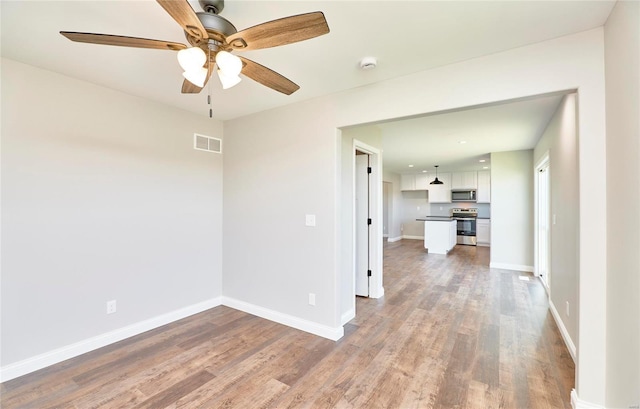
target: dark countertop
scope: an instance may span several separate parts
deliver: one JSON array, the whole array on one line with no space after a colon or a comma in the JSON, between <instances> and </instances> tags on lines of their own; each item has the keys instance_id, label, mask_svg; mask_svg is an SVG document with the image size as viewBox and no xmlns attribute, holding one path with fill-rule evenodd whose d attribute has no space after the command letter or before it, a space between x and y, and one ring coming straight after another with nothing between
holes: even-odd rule
<instances>
[{"instance_id":1,"label":"dark countertop","mask_svg":"<svg viewBox=\"0 0 640 409\"><path fill-rule=\"evenodd\" d=\"M450 221L455 220L448 216L426 216L423 218L418 218L415 220L420 221Z\"/></svg>"},{"instance_id":2,"label":"dark countertop","mask_svg":"<svg viewBox=\"0 0 640 409\"><path fill-rule=\"evenodd\" d=\"M490 220L490 217L477 217L477 219L483 219Z\"/></svg>"}]
</instances>

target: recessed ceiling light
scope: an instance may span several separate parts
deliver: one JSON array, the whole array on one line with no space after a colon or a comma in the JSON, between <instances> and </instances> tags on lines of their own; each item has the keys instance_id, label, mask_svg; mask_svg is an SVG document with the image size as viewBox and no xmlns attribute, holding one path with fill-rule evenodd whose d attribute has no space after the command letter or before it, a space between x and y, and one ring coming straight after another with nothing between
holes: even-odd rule
<instances>
[{"instance_id":1,"label":"recessed ceiling light","mask_svg":"<svg viewBox=\"0 0 640 409\"><path fill-rule=\"evenodd\" d=\"M489 169L489 167L488 166L484 166L483 169Z\"/></svg>"},{"instance_id":2,"label":"recessed ceiling light","mask_svg":"<svg viewBox=\"0 0 640 409\"><path fill-rule=\"evenodd\" d=\"M415 166L411 164L407 166L411 168Z\"/></svg>"},{"instance_id":3,"label":"recessed ceiling light","mask_svg":"<svg viewBox=\"0 0 640 409\"><path fill-rule=\"evenodd\" d=\"M466 144L467 142L463 140L461 141L457 142L460 144Z\"/></svg>"},{"instance_id":4,"label":"recessed ceiling light","mask_svg":"<svg viewBox=\"0 0 640 409\"><path fill-rule=\"evenodd\" d=\"M486 160L484 159L480 159L479 162L482 163L486 162Z\"/></svg>"},{"instance_id":5,"label":"recessed ceiling light","mask_svg":"<svg viewBox=\"0 0 640 409\"><path fill-rule=\"evenodd\" d=\"M422 173L427 173L427 170L422 170Z\"/></svg>"}]
</instances>

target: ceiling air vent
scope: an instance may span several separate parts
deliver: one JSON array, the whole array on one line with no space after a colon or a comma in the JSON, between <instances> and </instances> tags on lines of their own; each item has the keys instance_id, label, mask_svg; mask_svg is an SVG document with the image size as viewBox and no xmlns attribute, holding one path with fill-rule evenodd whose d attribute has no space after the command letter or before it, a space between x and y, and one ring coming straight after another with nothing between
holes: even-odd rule
<instances>
[{"instance_id":1,"label":"ceiling air vent","mask_svg":"<svg viewBox=\"0 0 640 409\"><path fill-rule=\"evenodd\" d=\"M194 149L218 153L221 153L222 149L222 140L217 138L207 136L198 134L194 134Z\"/></svg>"}]
</instances>

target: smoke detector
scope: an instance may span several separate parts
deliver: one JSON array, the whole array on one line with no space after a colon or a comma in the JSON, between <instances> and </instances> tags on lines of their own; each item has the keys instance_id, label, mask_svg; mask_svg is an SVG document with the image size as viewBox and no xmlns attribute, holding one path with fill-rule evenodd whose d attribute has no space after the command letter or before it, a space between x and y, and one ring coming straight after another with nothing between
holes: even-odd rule
<instances>
[{"instance_id":1,"label":"smoke detector","mask_svg":"<svg viewBox=\"0 0 640 409\"><path fill-rule=\"evenodd\" d=\"M360 62L360 68L363 70L371 70L377 67L377 59L374 57L364 57Z\"/></svg>"}]
</instances>

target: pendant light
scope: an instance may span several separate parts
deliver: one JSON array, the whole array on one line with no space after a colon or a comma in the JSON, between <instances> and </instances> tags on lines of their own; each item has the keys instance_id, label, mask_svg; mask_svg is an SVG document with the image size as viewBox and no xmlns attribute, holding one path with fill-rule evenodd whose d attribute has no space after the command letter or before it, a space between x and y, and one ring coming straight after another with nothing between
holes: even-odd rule
<instances>
[{"instance_id":1,"label":"pendant light","mask_svg":"<svg viewBox=\"0 0 640 409\"><path fill-rule=\"evenodd\" d=\"M439 185L444 184L443 182L439 180L437 176L437 172L439 165L435 165L436 171L436 179L435 177L434 181L430 182L431 185Z\"/></svg>"}]
</instances>

